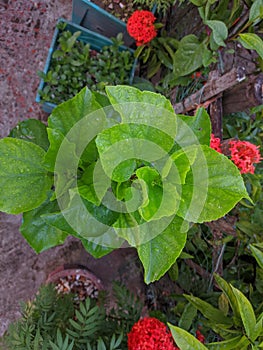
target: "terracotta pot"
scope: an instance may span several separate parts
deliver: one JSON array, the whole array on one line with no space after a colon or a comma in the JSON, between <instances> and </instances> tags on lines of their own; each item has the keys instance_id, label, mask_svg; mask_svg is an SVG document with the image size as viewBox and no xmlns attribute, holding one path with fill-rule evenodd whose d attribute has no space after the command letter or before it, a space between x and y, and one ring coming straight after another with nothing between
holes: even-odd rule
<instances>
[{"instance_id":1,"label":"terracotta pot","mask_svg":"<svg viewBox=\"0 0 263 350\"><path fill-rule=\"evenodd\" d=\"M58 292L61 293L67 294L71 292L75 294L80 301L84 301L86 297L97 298L99 291L104 289L103 285L100 279L91 272L85 267L80 265L69 265L65 264L57 268L49 274L46 283L54 283Z\"/></svg>"}]
</instances>

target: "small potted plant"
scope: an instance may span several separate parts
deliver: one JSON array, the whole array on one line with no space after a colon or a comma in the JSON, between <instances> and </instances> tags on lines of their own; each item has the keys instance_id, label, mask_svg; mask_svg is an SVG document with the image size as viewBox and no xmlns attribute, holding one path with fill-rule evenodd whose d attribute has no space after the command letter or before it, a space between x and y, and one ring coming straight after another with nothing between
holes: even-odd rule
<instances>
[{"instance_id":1,"label":"small potted plant","mask_svg":"<svg viewBox=\"0 0 263 350\"><path fill-rule=\"evenodd\" d=\"M133 79L135 62L133 54L133 50L129 49L123 45L123 34L119 33L116 38L109 39L65 20L60 19L57 24L50 50L44 70L37 72L41 78L36 101L42 104L43 111L50 112L57 105L75 96L83 87L87 86L92 90L100 92L104 92L105 86L109 85L126 84L131 84Z\"/></svg>"}]
</instances>

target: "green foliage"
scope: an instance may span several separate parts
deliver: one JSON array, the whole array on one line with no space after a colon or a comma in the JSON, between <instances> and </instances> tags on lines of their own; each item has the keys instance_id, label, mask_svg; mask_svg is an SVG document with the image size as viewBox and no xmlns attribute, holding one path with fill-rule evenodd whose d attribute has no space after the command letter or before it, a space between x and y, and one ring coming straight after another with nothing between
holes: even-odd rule
<instances>
[{"instance_id":1,"label":"green foliage","mask_svg":"<svg viewBox=\"0 0 263 350\"><path fill-rule=\"evenodd\" d=\"M188 350L206 350L207 348L198 340L192 335L186 331L178 327L172 326L174 325L169 324L169 327L171 331L173 337L176 343L181 349Z\"/></svg>"},{"instance_id":2,"label":"green foliage","mask_svg":"<svg viewBox=\"0 0 263 350\"><path fill-rule=\"evenodd\" d=\"M242 45L246 48L251 50L251 49L256 51L261 58L262 60L263 58L263 41L257 34L251 33L241 33L239 36L239 40Z\"/></svg>"},{"instance_id":3,"label":"green foliage","mask_svg":"<svg viewBox=\"0 0 263 350\"><path fill-rule=\"evenodd\" d=\"M142 308L143 307L142 303L132 292L124 288L119 282L113 282L113 296L116 301L116 305L111 309L110 316L111 322L116 323L116 329L119 325L125 335L130 331L134 323L134 320L139 320L141 316Z\"/></svg>"},{"instance_id":4,"label":"green foliage","mask_svg":"<svg viewBox=\"0 0 263 350\"><path fill-rule=\"evenodd\" d=\"M133 4L141 6L151 10L155 8L157 12L162 14L165 15L168 10L176 1L177 0L133 0Z\"/></svg>"},{"instance_id":5,"label":"green foliage","mask_svg":"<svg viewBox=\"0 0 263 350\"><path fill-rule=\"evenodd\" d=\"M104 349L111 350L123 350L127 349L127 332L129 332L132 326L140 317L142 306L140 301L129 291L122 285L116 283L114 286L114 300L117 306L112 310L106 309L104 304L101 304L93 299L88 298L78 306L74 302L74 295L68 295L58 294L53 285L45 285L40 288L34 300L25 304L22 310L22 318L10 325L8 330L4 337L4 341L5 349L16 350L35 350L39 349L48 350L100 350Z\"/></svg>"},{"instance_id":6,"label":"green foliage","mask_svg":"<svg viewBox=\"0 0 263 350\"><path fill-rule=\"evenodd\" d=\"M5 338L6 345L11 349L30 350L39 349L40 345L44 349L50 349L49 342L56 338L57 333L57 329L61 329L65 333L67 321L74 315L72 296L69 295L59 296L52 285L47 285L42 287L41 287L34 301L23 305L22 312L22 318L16 322L10 325L8 332Z\"/></svg>"},{"instance_id":7,"label":"green foliage","mask_svg":"<svg viewBox=\"0 0 263 350\"><path fill-rule=\"evenodd\" d=\"M102 256L126 242L137 249L145 270L145 281L149 283L160 278L176 261L185 245L189 222L201 223L206 221L215 220L229 212L242 198L249 199L241 176L235 165L224 156L209 147L211 127L208 114L200 108L195 117L176 116L170 103L164 96L126 86L106 87L109 106L103 110L97 100L97 95L85 88L76 97L57 107L49 118L47 132L50 145L47 152L31 142L19 139L7 138L2 140L2 164L6 164L10 176L0 177L0 182L3 187L14 188L19 195L14 197L12 191L8 192L3 191L0 197L1 209L10 213L25 212L21 231L33 248L39 252L63 241L67 235L73 235L81 239L86 249L96 257ZM32 179L35 175L35 168L40 168L44 170L37 174L36 192L30 194L35 202L28 201L28 191L33 192ZM19 143L20 162L10 162L14 146ZM28 176L24 176L21 182L19 174L27 168Z\"/></svg>"},{"instance_id":8,"label":"green foliage","mask_svg":"<svg viewBox=\"0 0 263 350\"><path fill-rule=\"evenodd\" d=\"M185 295L185 297L206 319L202 321L207 326L212 328L215 333L219 334L221 341L218 342L208 343L204 347L200 342L198 343L194 337L186 331L177 327L170 325L170 328L177 345L186 349L233 349L257 349L262 342L263 338L263 334L262 313L258 314L256 310L254 310L252 304L242 292L228 283L222 278L215 274L215 279L227 300L231 309L227 309L227 314L225 315L223 311L200 299L191 295Z\"/></svg>"},{"instance_id":9,"label":"green foliage","mask_svg":"<svg viewBox=\"0 0 263 350\"><path fill-rule=\"evenodd\" d=\"M150 79L158 73L158 83L155 82L155 88L168 96L171 89L176 87L177 89L189 83L189 75L198 70L202 70L219 60L220 64L220 49L227 46L228 42L234 40L238 40L245 48L256 51L262 61L263 54L262 47L263 49L262 40L260 34L259 24L263 17L263 9L262 0L246 3L239 1L234 1L224 0L220 1L204 0L193 0L184 5L187 8L191 3L197 7L200 16L203 22L202 30L193 33L189 32L179 40L176 36L168 33L163 28L158 32L158 36L146 45L138 47L136 51L136 55L141 62L142 72L146 71L145 77ZM241 17L247 15L247 22L239 21ZM180 3L187 1L180 1Z\"/></svg>"},{"instance_id":10,"label":"green foliage","mask_svg":"<svg viewBox=\"0 0 263 350\"><path fill-rule=\"evenodd\" d=\"M58 104L71 98L87 85L91 90L104 92L106 85L129 84L131 71L134 61L133 55L130 50L122 48L123 43L121 33L116 38L112 38L112 45L102 47L100 52L91 49L90 44L86 44L81 39L77 39L82 35L80 31L73 33L65 28L65 23L58 24L60 30L57 41L56 48L52 55L48 72L46 74L42 72L38 72L39 76L44 80L45 84L42 90L38 90L42 101L50 102Z\"/></svg>"}]
</instances>

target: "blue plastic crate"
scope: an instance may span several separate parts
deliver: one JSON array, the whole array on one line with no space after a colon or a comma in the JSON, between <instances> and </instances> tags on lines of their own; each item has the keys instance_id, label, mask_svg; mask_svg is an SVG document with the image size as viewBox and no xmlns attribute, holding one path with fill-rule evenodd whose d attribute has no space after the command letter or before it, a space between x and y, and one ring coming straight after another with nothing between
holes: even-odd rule
<instances>
[{"instance_id":1,"label":"blue plastic crate","mask_svg":"<svg viewBox=\"0 0 263 350\"><path fill-rule=\"evenodd\" d=\"M77 39L90 44L90 48L100 52L103 46L107 46L112 44L112 41L108 38L85 28L76 24L61 18L57 23L63 22L67 24L65 30L69 30L71 33L75 33L77 31L81 31L81 35ZM59 34L58 28L56 28L54 33L43 72L46 74L49 69L52 57L53 52L57 49L57 41ZM48 113L51 113L55 106L57 105L49 102L41 102L41 97L38 91L36 97L36 102L40 103L43 110ZM135 59L135 61L132 70L131 69L130 82L132 83L137 62ZM38 90L43 90L45 83L43 79L41 79ZM123 46L119 49L124 50L129 50L133 53L133 50L125 46Z\"/></svg>"},{"instance_id":2,"label":"blue plastic crate","mask_svg":"<svg viewBox=\"0 0 263 350\"><path fill-rule=\"evenodd\" d=\"M72 0L72 22L104 36L109 38L116 37L118 33L122 33L123 35L124 44L127 46L134 44L134 39L131 37L129 35L126 28L126 23L117 18L101 8L95 4L88 0Z\"/></svg>"}]
</instances>

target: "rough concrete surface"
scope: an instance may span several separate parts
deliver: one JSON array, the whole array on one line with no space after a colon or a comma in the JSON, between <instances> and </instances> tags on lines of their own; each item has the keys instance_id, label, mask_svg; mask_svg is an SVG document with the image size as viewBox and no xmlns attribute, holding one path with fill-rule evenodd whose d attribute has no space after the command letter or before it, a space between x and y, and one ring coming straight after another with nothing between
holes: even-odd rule
<instances>
[{"instance_id":1,"label":"rough concrete surface","mask_svg":"<svg viewBox=\"0 0 263 350\"><path fill-rule=\"evenodd\" d=\"M0 0L0 134L1 138L7 136L12 128L20 121L29 118L35 118L46 122L47 115L41 111L40 106L35 102L35 98L39 81L37 74L38 69L43 69L50 45L57 19L61 17L71 20L71 0L43 0L39 1L25 0ZM133 249L123 249L112 253L104 258L96 260L86 253L79 241L70 237L66 241L64 245L50 249L38 255L33 251L19 232L19 226L21 222L21 217L0 213L0 337L6 331L8 324L19 316L19 302L33 297L40 284L44 283L49 273L58 266L65 263L78 263L86 266L102 280L106 288L110 287L111 280L124 278L127 283L136 290L136 280L141 281L141 271L135 267L136 256Z\"/></svg>"}]
</instances>

